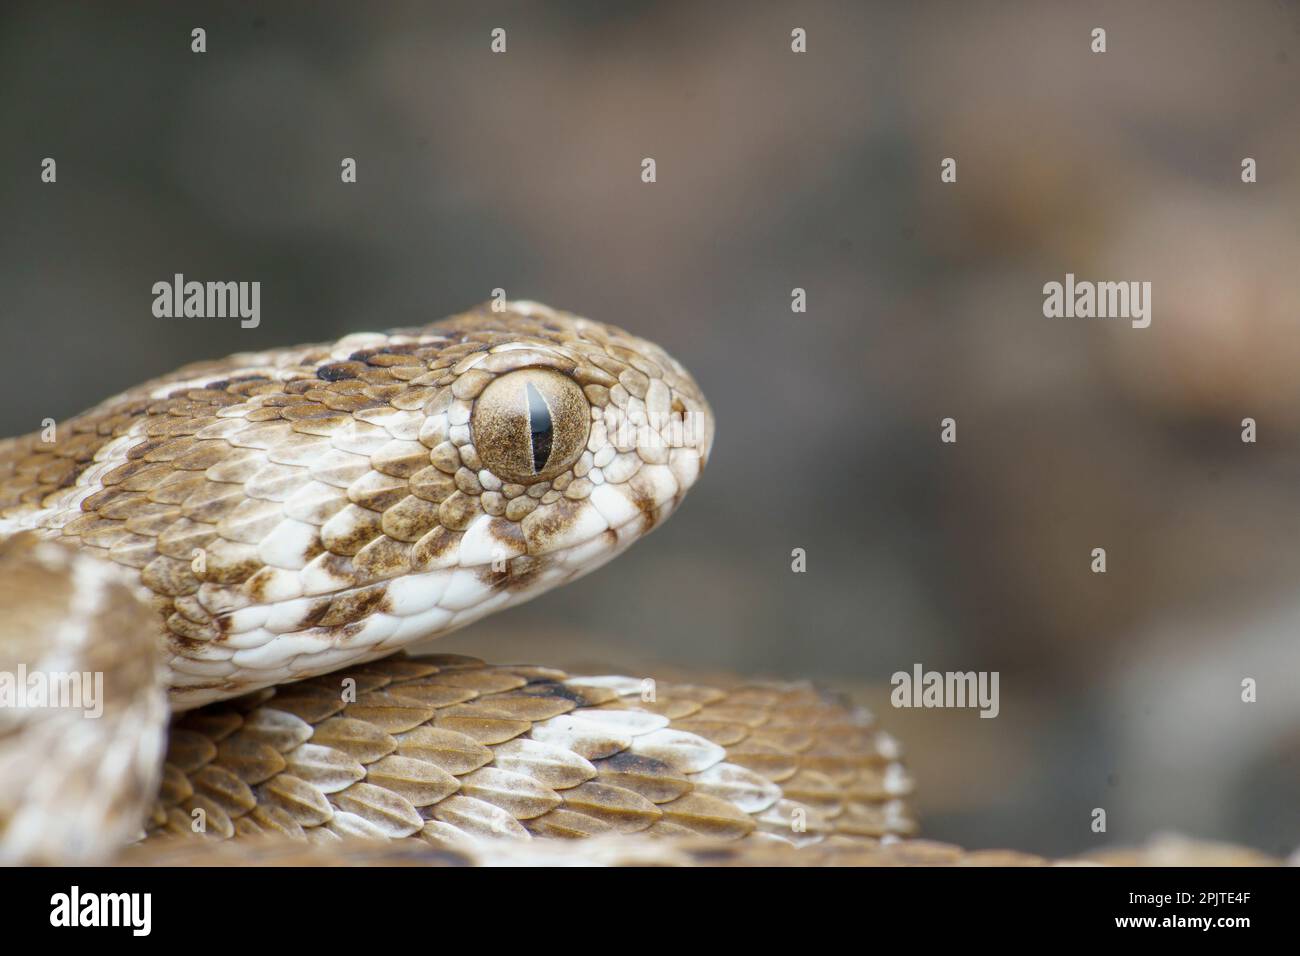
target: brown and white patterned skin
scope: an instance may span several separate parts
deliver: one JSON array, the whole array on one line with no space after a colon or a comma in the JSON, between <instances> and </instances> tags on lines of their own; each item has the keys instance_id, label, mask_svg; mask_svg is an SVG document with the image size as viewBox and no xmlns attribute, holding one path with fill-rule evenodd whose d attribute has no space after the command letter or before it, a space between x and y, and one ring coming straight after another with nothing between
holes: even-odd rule
<instances>
[{"instance_id":1,"label":"brown and white patterned skin","mask_svg":"<svg viewBox=\"0 0 1300 956\"><path fill-rule=\"evenodd\" d=\"M102 717L62 708L0 707L0 862L376 864L569 863L930 865L1044 862L1018 853L978 853L897 838L914 833L897 745L861 711L802 684L648 685L639 677L574 677L546 667L489 666L469 658L388 656L410 642L448 631L596 568L666 518L700 474L713 438L709 407L686 372L658 347L616 329L531 303L495 310L484 308L430 326L196 364L122 394L44 434L0 443L0 673L90 671L104 674ZM169 694L177 717L162 764ZM120 847L148 833L125 857Z\"/></svg>"},{"instance_id":2,"label":"brown and white patterned skin","mask_svg":"<svg viewBox=\"0 0 1300 956\"><path fill-rule=\"evenodd\" d=\"M164 623L173 705L189 707L387 655L419 639L443 634L593 570L666 519L699 475L713 439L709 406L687 372L659 347L618 329L529 302L476 310L418 329L348 336L334 343L247 354L189 366L115 397L57 427L52 443L39 433L0 442L0 533L28 529L78 546L136 572ZM484 464L496 450L475 447L475 402L494 381L525 369L548 369L577 384L573 405L589 405L585 447L569 468L530 484L503 478ZM552 406L559 419L574 411Z\"/></svg>"},{"instance_id":3,"label":"brown and white patterned skin","mask_svg":"<svg viewBox=\"0 0 1300 956\"><path fill-rule=\"evenodd\" d=\"M608 831L735 838L763 834L801 844L834 835L874 840L914 829L900 799L910 786L891 740L873 729L864 714L825 700L805 686L673 687L655 701L642 701L639 679L573 678L544 668L491 668L469 661L373 661L593 570L664 520L701 473L713 439L711 411L685 370L658 347L614 328L526 302L481 309L427 327L200 363L131 390L54 429L0 444L0 531L44 557L68 555L121 590L135 582L153 620L89 622L58 585L38 589L61 597L46 618L73 617L106 666L123 661L112 631L127 631L136 671L153 665L148 645L157 635L174 710L242 695L241 700L197 710L173 729L161 796L147 820L150 831L228 836L271 832L292 838L412 837L453 846L485 837L582 836ZM146 767L161 734L156 727L106 786L125 800L89 800L108 841L137 827L153 794ZM104 707L116 725L129 726L152 693L117 681ZM14 766L39 763L41 714L32 714L8 752ZM46 814L40 834L68 858L96 857ZM20 628L6 639L17 661L38 660L43 627ZM7 834L15 858L58 858L25 850L35 822L30 814ZM51 761L51 772L98 781L73 761ZM82 719L80 731L109 726Z\"/></svg>"},{"instance_id":4,"label":"brown and white patterned skin","mask_svg":"<svg viewBox=\"0 0 1300 956\"><path fill-rule=\"evenodd\" d=\"M44 676L102 674L102 686L65 684L67 707L36 706L15 696L0 703L0 864L103 860L139 834L148 798L158 787L168 711L162 669L156 650L156 618L138 596L130 574L88 554L27 533L0 541L0 680L11 679L10 691L28 686L23 673Z\"/></svg>"},{"instance_id":5,"label":"brown and white patterned skin","mask_svg":"<svg viewBox=\"0 0 1300 956\"><path fill-rule=\"evenodd\" d=\"M539 666L489 665L465 656L397 656L186 713L173 729L161 795L150 816L150 833L188 837L197 830L217 839L275 836L324 844L354 838L381 840L415 838L448 851L479 852L483 841L508 840L518 845L537 839L624 836L775 840L794 845L834 841L874 843L915 832L903 798L912 789L894 740L873 726L870 714L802 683L743 683L725 688L618 677L582 677Z\"/></svg>"}]
</instances>

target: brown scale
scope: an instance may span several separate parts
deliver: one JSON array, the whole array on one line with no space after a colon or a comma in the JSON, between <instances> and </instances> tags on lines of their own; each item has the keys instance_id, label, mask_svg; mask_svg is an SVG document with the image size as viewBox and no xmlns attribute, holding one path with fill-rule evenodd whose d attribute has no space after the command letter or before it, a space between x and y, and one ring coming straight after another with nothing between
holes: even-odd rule
<instances>
[{"instance_id":1,"label":"brown scale","mask_svg":"<svg viewBox=\"0 0 1300 956\"><path fill-rule=\"evenodd\" d=\"M550 668L489 665L454 655L398 656L203 708L179 718L173 730L161 795L150 816L151 836L190 835L198 818L212 839L277 835L300 840L356 835L337 815L343 811L363 820L373 836L419 839L446 849L457 847L455 831L576 838L616 833L668 837L701 836L731 840L762 833L790 833L789 811L799 805L807 811L808 835L869 841L912 832L914 825L906 813L885 814L886 805L899 799L881 785L888 755L880 751L876 729L862 726L847 707L803 684L718 688L661 684L653 704L628 699ZM670 717L672 730L689 730L727 748L726 762L748 768L783 786L782 815L746 813L720 791L706 792L671 749L661 757L631 752L618 736L584 738L580 750L591 766L539 759L518 744L539 723L580 708L644 710Z\"/></svg>"}]
</instances>

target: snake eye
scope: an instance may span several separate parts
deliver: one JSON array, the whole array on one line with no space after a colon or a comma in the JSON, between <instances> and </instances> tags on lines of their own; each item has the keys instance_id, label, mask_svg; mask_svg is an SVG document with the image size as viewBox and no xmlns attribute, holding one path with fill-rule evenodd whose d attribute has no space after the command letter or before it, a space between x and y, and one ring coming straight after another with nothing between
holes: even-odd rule
<instances>
[{"instance_id":1,"label":"snake eye","mask_svg":"<svg viewBox=\"0 0 1300 956\"><path fill-rule=\"evenodd\" d=\"M556 371L543 368L527 368L507 373L493 380L476 399L471 421L474 445L484 464L501 479L522 485L550 479L571 467L581 454L587 440L591 422L590 407L581 389L574 380Z\"/></svg>"}]
</instances>

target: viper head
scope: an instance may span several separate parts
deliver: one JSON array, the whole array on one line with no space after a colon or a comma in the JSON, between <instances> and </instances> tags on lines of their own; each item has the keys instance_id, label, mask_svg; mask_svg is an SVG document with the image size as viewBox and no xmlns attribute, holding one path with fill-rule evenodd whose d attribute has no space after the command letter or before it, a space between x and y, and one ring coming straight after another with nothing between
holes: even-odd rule
<instances>
[{"instance_id":1,"label":"viper head","mask_svg":"<svg viewBox=\"0 0 1300 956\"><path fill-rule=\"evenodd\" d=\"M87 413L74 429L129 412L142 418L78 482L111 490L67 501L95 505L95 520L63 526L93 528L105 541L129 541L143 580L156 594L171 637L174 700L187 705L377 657L418 639L440 634L594 570L664 521L699 477L714 438L712 414L698 387L681 365L657 345L607 325L525 301L482 308L423 327L348 336L334 343L239 356L181 370ZM107 536L118 524L131 535Z\"/></svg>"},{"instance_id":2,"label":"viper head","mask_svg":"<svg viewBox=\"0 0 1300 956\"><path fill-rule=\"evenodd\" d=\"M384 513L383 530L411 542L411 571L422 572L453 568L469 572L450 584L452 604L487 612L477 600L508 602L511 595L527 595L593 570L666 519L700 475L712 444L713 422L709 407L689 374L660 347L617 328L521 301L497 311L486 308L436 324L418 332L450 337L424 378L432 389L422 408L418 442L428 450L428 462L406 478L408 496ZM413 579L400 588L418 589L421 583Z\"/></svg>"}]
</instances>

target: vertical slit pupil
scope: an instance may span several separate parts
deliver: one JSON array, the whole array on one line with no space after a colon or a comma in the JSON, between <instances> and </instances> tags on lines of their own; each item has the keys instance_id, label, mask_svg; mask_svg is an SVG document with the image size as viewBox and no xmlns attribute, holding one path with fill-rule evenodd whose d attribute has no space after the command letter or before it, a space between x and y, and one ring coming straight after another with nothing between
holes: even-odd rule
<instances>
[{"instance_id":1,"label":"vertical slit pupil","mask_svg":"<svg viewBox=\"0 0 1300 956\"><path fill-rule=\"evenodd\" d=\"M526 392L530 431L533 472L538 473L544 469L550 456L552 448L552 419L550 410L544 398L531 382L526 384Z\"/></svg>"}]
</instances>

